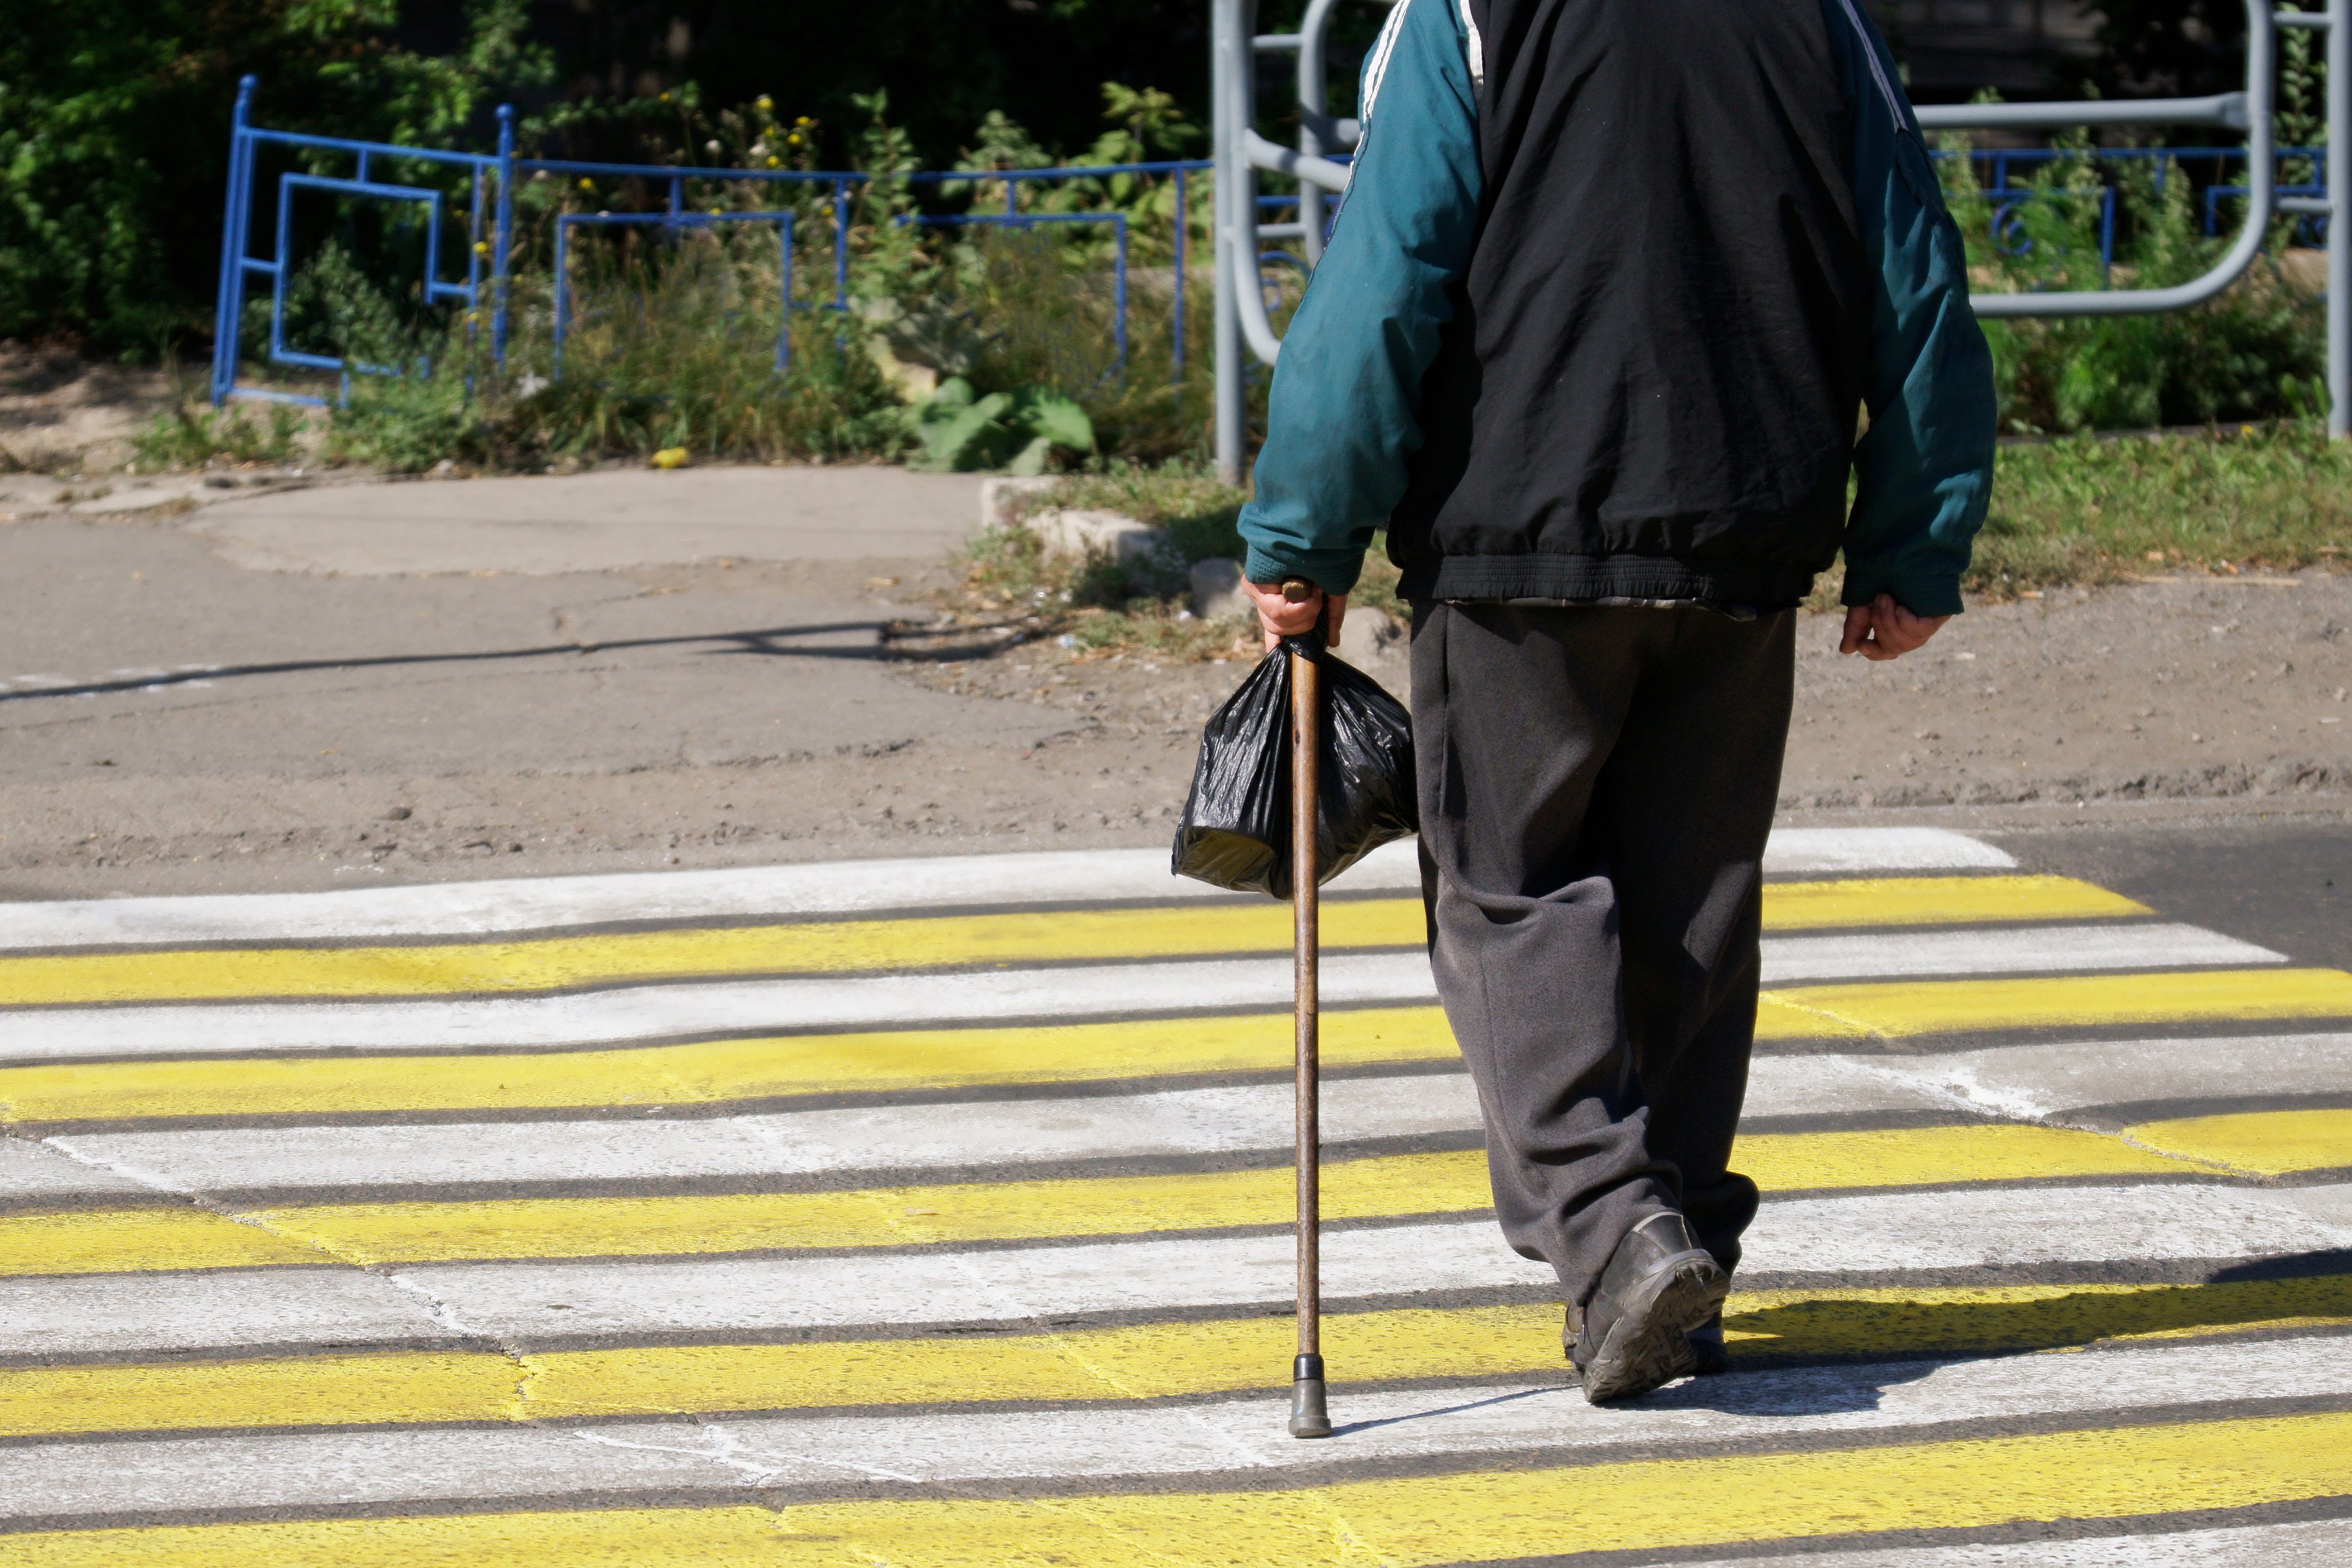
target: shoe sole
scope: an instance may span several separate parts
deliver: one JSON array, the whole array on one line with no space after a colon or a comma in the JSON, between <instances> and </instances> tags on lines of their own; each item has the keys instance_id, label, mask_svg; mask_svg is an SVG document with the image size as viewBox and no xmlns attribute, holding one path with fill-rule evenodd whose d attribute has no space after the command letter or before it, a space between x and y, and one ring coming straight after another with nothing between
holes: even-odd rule
<instances>
[{"instance_id":1,"label":"shoe sole","mask_svg":"<svg viewBox=\"0 0 2352 1568\"><path fill-rule=\"evenodd\" d=\"M1690 1330L1706 1322L1728 1294L1728 1277L1710 1256L1690 1253L1667 1262L1642 1289L1642 1298L1613 1323L1601 1348L1582 1370L1582 1386L1589 1403L1597 1404L1638 1395L1696 1371L1696 1353L1687 1336Z\"/></svg>"}]
</instances>

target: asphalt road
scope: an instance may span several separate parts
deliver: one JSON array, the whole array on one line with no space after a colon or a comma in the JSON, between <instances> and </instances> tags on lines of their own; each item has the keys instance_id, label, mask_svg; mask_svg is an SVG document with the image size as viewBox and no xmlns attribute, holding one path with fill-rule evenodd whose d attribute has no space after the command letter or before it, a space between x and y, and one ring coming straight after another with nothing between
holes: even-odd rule
<instances>
[{"instance_id":1,"label":"asphalt road","mask_svg":"<svg viewBox=\"0 0 2352 1568\"><path fill-rule=\"evenodd\" d=\"M1186 892L1151 850L425 884L333 893L0 904L0 1560L38 1564L423 1563L1247 1564L1690 1562L1920 1568L2001 1563L2332 1565L2352 1521L2352 997L2338 894L2352 829L2291 823L1993 832L1869 826L1784 831L1770 857L1765 1001L1739 1158L1768 1192L1727 1317L1736 1370L1594 1410L1567 1383L1549 1272L1504 1248L1487 1215L1475 1105L1431 994L1409 857L1376 857L1326 907L1326 1337L1338 1433L1318 1444L1282 1435L1289 1344L1287 911Z\"/></svg>"}]
</instances>

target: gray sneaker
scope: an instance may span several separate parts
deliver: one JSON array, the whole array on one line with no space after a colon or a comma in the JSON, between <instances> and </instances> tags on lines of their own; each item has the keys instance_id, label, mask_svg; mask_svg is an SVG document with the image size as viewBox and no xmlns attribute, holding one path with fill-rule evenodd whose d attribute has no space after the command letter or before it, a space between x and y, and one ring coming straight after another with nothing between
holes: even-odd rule
<instances>
[{"instance_id":1,"label":"gray sneaker","mask_svg":"<svg viewBox=\"0 0 2352 1568\"><path fill-rule=\"evenodd\" d=\"M1706 1326L1728 1293L1728 1276L1694 1237L1683 1215L1666 1210L1638 1223L1619 1244L1582 1313L1570 1310L1569 1321L1576 1335L1569 1356L1580 1372L1585 1396L1593 1404L1638 1395L1697 1370L1697 1353L1690 1331Z\"/></svg>"}]
</instances>

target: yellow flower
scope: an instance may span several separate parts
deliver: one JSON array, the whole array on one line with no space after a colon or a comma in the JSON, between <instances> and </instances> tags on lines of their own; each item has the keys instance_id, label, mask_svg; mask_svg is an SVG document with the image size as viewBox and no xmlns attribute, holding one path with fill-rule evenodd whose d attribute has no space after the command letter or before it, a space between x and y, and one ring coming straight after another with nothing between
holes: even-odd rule
<instances>
[{"instance_id":1,"label":"yellow flower","mask_svg":"<svg viewBox=\"0 0 2352 1568\"><path fill-rule=\"evenodd\" d=\"M472 247L474 254L480 256L488 256L490 251L490 247L488 241L477 241Z\"/></svg>"},{"instance_id":2,"label":"yellow flower","mask_svg":"<svg viewBox=\"0 0 2352 1568\"><path fill-rule=\"evenodd\" d=\"M658 94L658 100L665 103L671 101L671 94L666 91Z\"/></svg>"},{"instance_id":3,"label":"yellow flower","mask_svg":"<svg viewBox=\"0 0 2352 1568\"><path fill-rule=\"evenodd\" d=\"M583 176L578 183L578 189L584 193L593 193L594 186L593 181Z\"/></svg>"},{"instance_id":4,"label":"yellow flower","mask_svg":"<svg viewBox=\"0 0 2352 1568\"><path fill-rule=\"evenodd\" d=\"M803 116L797 118L795 121L796 125L803 127L811 125L814 121L808 117Z\"/></svg>"},{"instance_id":5,"label":"yellow flower","mask_svg":"<svg viewBox=\"0 0 2352 1568\"><path fill-rule=\"evenodd\" d=\"M755 100L755 107L763 113L772 111L773 108L773 100L768 96L763 94Z\"/></svg>"},{"instance_id":6,"label":"yellow flower","mask_svg":"<svg viewBox=\"0 0 2352 1568\"><path fill-rule=\"evenodd\" d=\"M777 168L781 166L781 158L771 154L765 161L765 166L769 168Z\"/></svg>"}]
</instances>

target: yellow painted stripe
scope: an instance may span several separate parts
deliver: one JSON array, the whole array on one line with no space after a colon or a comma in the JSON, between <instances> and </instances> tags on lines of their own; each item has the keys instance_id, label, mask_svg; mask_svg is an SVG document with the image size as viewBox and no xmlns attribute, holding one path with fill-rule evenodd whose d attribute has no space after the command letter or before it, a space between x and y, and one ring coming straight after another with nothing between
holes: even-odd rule
<instances>
[{"instance_id":1,"label":"yellow painted stripe","mask_svg":"<svg viewBox=\"0 0 2352 1568\"><path fill-rule=\"evenodd\" d=\"M2242 1171L2268 1175L2352 1166L2352 1110L2312 1110L2209 1116L2146 1122L2128 1128L2126 1135L2149 1148Z\"/></svg>"},{"instance_id":2,"label":"yellow painted stripe","mask_svg":"<svg viewBox=\"0 0 2352 1568\"><path fill-rule=\"evenodd\" d=\"M1971 922L2109 919L2149 914L2147 907L2087 882L2054 875L1962 878L1898 878L1768 883L1764 894L1764 927L1769 931L1816 930L1841 927L1898 926Z\"/></svg>"},{"instance_id":3,"label":"yellow painted stripe","mask_svg":"<svg viewBox=\"0 0 2352 1568\"><path fill-rule=\"evenodd\" d=\"M240 1268L295 1264L322 1265L337 1261L276 1226L239 1222L204 1209L184 1208L33 1214L0 1216L0 1276L91 1273L166 1269Z\"/></svg>"},{"instance_id":4,"label":"yellow painted stripe","mask_svg":"<svg viewBox=\"0 0 2352 1568\"><path fill-rule=\"evenodd\" d=\"M1288 1223L1296 1211L1292 1172L1285 1168L1174 1175L940 1184L827 1194L320 1206L257 1214L255 1222L362 1263L401 1263L470 1258L530 1258L646 1255L793 1247L835 1247L1150 1233ZM1740 1141L1737 1162L1768 1190L1921 1185L1937 1183L2116 1175L2200 1169L2091 1131L1998 1125L1753 1137ZM1370 1218L1486 1211L1490 1199L1484 1153L1465 1152L1378 1157L1325 1164L1320 1198L1327 1219Z\"/></svg>"},{"instance_id":5,"label":"yellow painted stripe","mask_svg":"<svg viewBox=\"0 0 2352 1568\"><path fill-rule=\"evenodd\" d=\"M814 1093L1184 1075L1287 1068L1294 1055L1290 1016L1286 1013L1056 1026L916 1030L730 1040L676 1046L514 1055L238 1059L49 1065L0 1069L0 1105L10 1121L690 1104ZM1327 1012L1321 1028L1325 1061L1354 1065L1451 1058L1458 1053L1440 1009L1423 1006Z\"/></svg>"},{"instance_id":6,"label":"yellow painted stripe","mask_svg":"<svg viewBox=\"0 0 2352 1568\"><path fill-rule=\"evenodd\" d=\"M42 1568L246 1568L256 1561L374 1568L461 1561L551 1568L597 1563L890 1565L894 1568L1000 1568L1015 1563L1253 1564L1256 1568L1415 1567L1593 1551L1656 1551L1830 1535L1963 1528L2264 1506L2352 1491L2352 1414L2332 1413L1801 1452L1491 1470L1232 1492L1166 1492L1037 1499L861 1500L761 1508L648 1509L248 1523L33 1533L8 1538L10 1560Z\"/></svg>"},{"instance_id":7,"label":"yellow painted stripe","mask_svg":"<svg viewBox=\"0 0 2352 1568\"><path fill-rule=\"evenodd\" d=\"M0 1275L245 1267L270 1262L380 1264L492 1258L674 1255L802 1247L846 1247L1163 1232L1287 1223L1293 1212L1292 1173L1286 1168L1150 1176L947 1184L828 1193L397 1203L299 1206L248 1213L240 1226L205 1211L138 1209L0 1218ZM1883 1131L1751 1136L1739 1141L1737 1163L1768 1190L1904 1186L2016 1179L2063 1179L2204 1169L2088 1131L1994 1124ZM1322 1213L1333 1219L1486 1211L1489 1199L1484 1154L1460 1151L1328 1163L1322 1180Z\"/></svg>"},{"instance_id":8,"label":"yellow painted stripe","mask_svg":"<svg viewBox=\"0 0 2352 1568\"><path fill-rule=\"evenodd\" d=\"M488 1352L374 1352L200 1362L0 1368L0 1437L119 1431L482 1421L941 1403L1202 1396L1276 1383L1296 1344L1288 1318L1255 1317L1040 1334L761 1345L670 1346L538 1353L516 1361ZM2012 1286L1954 1289L1736 1292L1727 1306L1726 1330L1736 1355L1871 1357L1902 1353L1979 1354L2074 1348L2110 1340L2175 1337L2352 1322L2352 1275L2198 1285ZM1327 1314L1324 1351L1340 1384L1415 1378L1543 1374L1560 1367L1557 1307L1515 1306Z\"/></svg>"},{"instance_id":9,"label":"yellow painted stripe","mask_svg":"<svg viewBox=\"0 0 2352 1568\"><path fill-rule=\"evenodd\" d=\"M0 1005L536 992L585 984L757 974L834 973L1287 952L1292 941L1287 906L1261 902L1242 905L835 921L729 929L677 930L507 942L309 949L154 950L131 953L26 956L0 959ZM2147 913L2144 907L2086 883L2055 877L1898 879L1770 885L1765 904L1768 929L2116 917ZM1339 900L1322 907L1323 942L1330 948L1421 945L1426 931L1418 900Z\"/></svg>"},{"instance_id":10,"label":"yellow painted stripe","mask_svg":"<svg viewBox=\"0 0 2352 1568\"><path fill-rule=\"evenodd\" d=\"M1292 1058L1287 1014L1034 1027L899 1031L747 1039L630 1048L486 1056L452 1055L63 1063L0 1068L0 1120L21 1122L155 1117L332 1114L706 1103L828 1092L1161 1077L1281 1068ZM1803 986L1763 993L1756 1032L1760 1040L1857 1038L2032 1027L2070 1027L2352 1016L2352 975L2336 970L2260 970L2020 980L1966 980ZM1441 1010L1433 1006L1328 1012L1322 1025L1324 1059L1338 1066L1454 1058L1457 1052Z\"/></svg>"},{"instance_id":11,"label":"yellow painted stripe","mask_svg":"<svg viewBox=\"0 0 2352 1568\"><path fill-rule=\"evenodd\" d=\"M1822 1023L1894 1037L1999 1029L2132 1026L2352 1016L2352 973L2315 969L2240 970L2020 979L1843 984L1781 988L1769 994L1780 1007L1812 1014Z\"/></svg>"}]
</instances>

